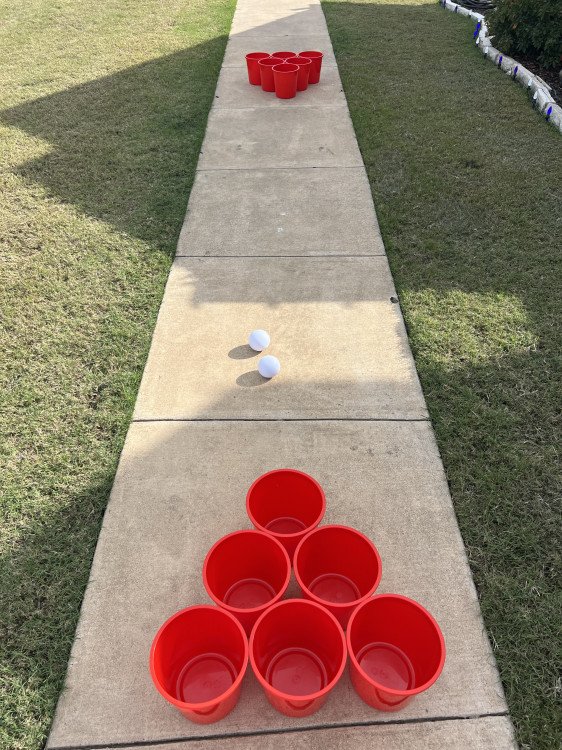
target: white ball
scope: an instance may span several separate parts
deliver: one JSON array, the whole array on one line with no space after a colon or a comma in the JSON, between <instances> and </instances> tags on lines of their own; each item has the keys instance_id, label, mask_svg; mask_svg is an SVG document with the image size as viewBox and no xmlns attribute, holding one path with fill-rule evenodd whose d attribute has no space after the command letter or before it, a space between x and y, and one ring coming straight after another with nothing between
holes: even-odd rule
<instances>
[{"instance_id":1,"label":"white ball","mask_svg":"<svg viewBox=\"0 0 562 750\"><path fill-rule=\"evenodd\" d=\"M259 360L258 366L258 370L262 377L267 378L271 378L275 376L280 372L281 366L279 360L275 357L271 355L266 355Z\"/></svg>"},{"instance_id":2,"label":"white ball","mask_svg":"<svg viewBox=\"0 0 562 750\"><path fill-rule=\"evenodd\" d=\"M251 332L248 341L249 345L253 350L258 352L262 351L269 346L270 342L270 335L264 330L258 329Z\"/></svg>"}]
</instances>

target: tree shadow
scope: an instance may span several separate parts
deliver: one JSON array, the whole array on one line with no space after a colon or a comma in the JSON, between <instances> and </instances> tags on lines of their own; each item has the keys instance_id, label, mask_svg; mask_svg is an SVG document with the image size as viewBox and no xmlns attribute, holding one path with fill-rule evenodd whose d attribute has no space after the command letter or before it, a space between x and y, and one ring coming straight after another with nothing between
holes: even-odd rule
<instances>
[{"instance_id":1,"label":"tree shadow","mask_svg":"<svg viewBox=\"0 0 562 750\"><path fill-rule=\"evenodd\" d=\"M32 186L38 201L43 197L37 185L50 197L147 244L147 251L173 256L195 170L226 42L224 34L201 44L0 112L2 123L44 140L52 150L15 168L12 173ZM129 396L115 371L108 377L108 389L117 388L121 406L93 427L85 422L85 435L93 441L112 443L94 471L78 452L64 463L68 476L62 476L59 462L46 454L35 477L14 492L38 500L18 507L19 495L12 499L9 484L3 488L7 503L5 513L21 513L14 541L8 540L0 560L0 631L2 714L0 737L12 747L27 745L31 737L40 746L60 692L101 521L113 481L121 441L113 434L129 422L129 411L123 404ZM28 403L22 403L20 457L28 469L27 451L40 450L34 442L35 417ZM72 406L56 420L43 419L39 429L59 435L61 453L73 451L73 444L66 445L59 423L73 417Z\"/></svg>"},{"instance_id":2,"label":"tree shadow","mask_svg":"<svg viewBox=\"0 0 562 750\"><path fill-rule=\"evenodd\" d=\"M559 262L562 164L558 133L534 113L525 90L496 69L472 42L474 22L443 11L436 3L322 2L394 278L403 309L418 370L443 459L486 620L497 647L496 653L511 711L525 746L547 748L557 744L552 731L547 738L544 729L555 726L555 579L561 565L556 531L558 498L556 458L560 336L559 315Z\"/></svg>"},{"instance_id":3,"label":"tree shadow","mask_svg":"<svg viewBox=\"0 0 562 750\"><path fill-rule=\"evenodd\" d=\"M63 682L69 652L74 639L77 620L88 577L101 523L116 470L113 464L84 490L69 495L65 504L27 522L16 543L0 556L0 652L2 665L3 699L3 731L13 744L18 740L26 744L31 736L38 741L47 731Z\"/></svg>"},{"instance_id":4,"label":"tree shadow","mask_svg":"<svg viewBox=\"0 0 562 750\"><path fill-rule=\"evenodd\" d=\"M40 185L60 202L73 205L88 215L113 225L117 230L149 242L173 256L194 177L207 120L228 37L221 35L205 42L115 73L2 111L0 117L2 122L46 141L52 148L48 153L19 165L13 172L24 180ZM286 45L286 36L308 22L318 23L322 16L320 7L295 4L300 13L280 12L279 17L258 27L259 33L276 35L280 46ZM230 38L238 38L243 49L250 52L255 45L254 31L241 24L240 31ZM244 53L236 53L236 62L244 78Z\"/></svg>"},{"instance_id":5,"label":"tree shadow","mask_svg":"<svg viewBox=\"0 0 562 750\"><path fill-rule=\"evenodd\" d=\"M379 526L377 533L391 549L414 543L404 532L409 522L417 525L416 541L426 551L425 565L416 567L416 582L425 580L426 589L406 593L420 597L430 608L447 607L443 593L447 576L435 583L435 564L466 581L463 567L449 560L450 551L432 558L443 523L422 524L427 505L441 508L441 476L419 459L429 451L425 439L409 445L405 462L400 434L378 446L355 438L356 424L336 422L335 436L321 435L326 423L319 423L316 433L297 438L300 427L289 421L286 428L295 435L284 439L275 421L266 428L272 448L260 429L248 440L251 424L242 423L235 450L220 450L211 480L204 460L191 463L189 446L178 442L166 423L132 427L154 431L155 439L125 449L116 492L104 520L104 535L98 568L92 570L86 603L90 627L78 631L72 665L74 679L88 672L94 679L75 681L65 701L68 722L75 719L81 696L98 695L100 682L104 684L104 707L92 701L94 715L115 728L116 715L122 724L121 707L131 692L143 699L130 701L147 725L139 729L139 738L162 722L183 737L190 730L182 716L164 704L151 685L146 665L149 642L161 621L187 603L207 602L198 565L186 565L186 555L201 565L211 540L235 528L248 527L243 492L260 472L288 463L279 448L290 454L296 466L318 477L331 498L326 521ZM465 535L470 560L480 586L496 595L484 601L484 612L493 637L510 664L503 680L516 682L521 649L534 640L538 625L544 650L549 650L554 597L547 595L557 586L558 549L543 549L534 531L534 513L541 512L545 525L555 532L558 514L544 507L545 498L536 496L532 506L510 493L510 480L524 484L530 473L541 474L532 445L509 443L516 417L508 411L486 409L481 394L474 391L473 382L496 381L496 363L466 368L458 375L471 399L465 414L467 430L451 424L446 410L435 419L452 450L464 456L462 473L457 471L451 489L475 483L475 453L489 489L478 505L468 502L456 508L462 524L471 528L475 514L489 518L487 547L477 533ZM10 655L12 682L27 684L27 699L54 707L59 692L98 533L115 472L112 468L50 515L31 521L15 547L0 560L0 591L9 592L10 600L2 605L1 649ZM353 494L354 457L365 454L373 465L371 514L368 520ZM275 722L276 716L249 672L242 695L243 707L260 705L264 721ZM531 581L539 586L539 594L524 598L518 613L521 622L516 630L509 626L510 610L504 599L506 588L514 599ZM483 453L468 425L476 420L495 429ZM228 437L219 437L225 426L203 422L210 446L229 445ZM342 703L359 712L361 705L344 678L340 687ZM114 659L127 661L137 679L114 680ZM551 708L545 696L523 693L533 709L543 713ZM505 381L497 386L504 393L519 362L505 362ZM343 453L348 475L335 469L329 450ZM452 387L447 371L435 370L435 388ZM17 712L7 718L6 728L17 738ZM453 609L458 648L466 635ZM179 432L196 430L199 423L189 421L173 428ZM237 481L217 485L217 478L233 473ZM386 579L386 590L395 590L399 582ZM389 568L397 567L391 553L385 557ZM467 595L454 584L452 596ZM39 725L47 712L37 710L37 721ZM510 576L504 573L507 547ZM197 489L191 487L193 472L197 474ZM401 495L404 486L410 487L405 500ZM394 524L393 517L409 520ZM167 435L159 442L158 430ZM138 559L144 566L139 577Z\"/></svg>"},{"instance_id":6,"label":"tree shadow","mask_svg":"<svg viewBox=\"0 0 562 750\"><path fill-rule=\"evenodd\" d=\"M75 206L86 214L111 224L118 230L150 243L172 255L175 248L195 170L226 41L225 35L119 72L3 111L0 118L6 125L21 129L48 142L53 148L47 154L21 164L15 173L25 180L40 184L58 200Z\"/></svg>"},{"instance_id":7,"label":"tree shadow","mask_svg":"<svg viewBox=\"0 0 562 750\"><path fill-rule=\"evenodd\" d=\"M535 114L523 89L497 70L472 43L472 21L443 11L436 3L412 4L335 2L324 0L324 8L354 126L371 185L385 244L398 282L411 289L462 289L466 291L504 291L524 297L530 293L524 274L540 276L539 265L556 260L558 252L561 177L559 135ZM539 284L551 286L553 279L546 277Z\"/></svg>"},{"instance_id":8,"label":"tree shadow","mask_svg":"<svg viewBox=\"0 0 562 750\"><path fill-rule=\"evenodd\" d=\"M458 713L459 696L463 708L501 703L486 642L477 613L476 596L464 560L464 550L456 528L430 427L426 422L311 420L304 424L295 420L143 422L131 425L102 528L70 660L67 687L62 693L50 743L52 747L107 746L207 737L220 743L220 736L244 731L252 733L296 727L295 719L284 716L270 706L249 668L237 708L221 723L205 727L185 721L178 711L164 702L152 685L147 664L151 641L164 619L185 606L209 602L200 572L210 546L225 533L250 526L244 498L254 479L270 469L289 467L308 472L320 482L328 498L324 523L343 523L363 530L380 549L384 570L381 590L413 595L432 611L443 628L449 651L446 669L437 686L406 708L406 719ZM306 726L372 722L373 712L354 692L346 672L325 709L309 719ZM286 594L301 596L298 586ZM57 518L53 518L52 534L56 532Z\"/></svg>"},{"instance_id":9,"label":"tree shadow","mask_svg":"<svg viewBox=\"0 0 562 750\"><path fill-rule=\"evenodd\" d=\"M537 355L508 355L478 366L464 363L453 371L418 362L465 535L481 590L492 587L483 604L487 618L493 618L489 601L504 621L503 637L509 641L502 664L516 664L541 629L530 625L540 620L546 630L552 620L542 614L553 599L527 597L522 612L502 592L501 581L513 581L516 566L523 587L531 560L547 577L556 567L536 536L537 518L544 518L544 478L552 465L541 457L550 445L549 434L533 432L543 418L536 390L526 394L520 389L523 379L536 385L539 394L554 381L540 376L551 338L555 275L549 272L552 257L543 240L556 237L552 161L556 133L542 130L520 91L473 50L471 65L458 56L458 41L469 24L432 6L325 4L345 88L353 115L362 100L376 106L376 119L353 117L401 296L428 290L500 291L518 296L540 341ZM16 174L90 215L173 255L212 97L206 90L219 71L213 61L226 42L221 38L1 112L3 122L46 140L54 150L19 167ZM41 700L54 704L72 637L100 520L113 478L112 466L102 479L74 495L66 506L45 520L35 520L2 562L2 572L11 603L2 608L7 616L1 646L17 657L14 681L30 679L35 685L45 685ZM493 556L492 546L505 533L513 552L508 564ZM426 174L423 199L411 191L415 169ZM484 537L471 524L475 511L488 518ZM528 705L537 706L537 692L519 691ZM552 148L531 147L538 130ZM520 117L512 121L507 103L520 102ZM511 206L498 193L502 184L510 184ZM543 697L551 690L550 670L545 669ZM521 413L520 404L525 397L537 409ZM391 28L400 28L402 50L396 46ZM418 212L420 204L431 207L421 225ZM524 639L520 634L518 619L530 627ZM515 525L510 513L528 514ZM437 45L427 45L428 35L437 35ZM481 480L474 467L489 468ZM534 182L541 187L530 194L526 186ZM497 565L495 584L489 568ZM521 158L530 147L533 159ZM162 173L166 172L166 190L162 190ZM541 239L540 254L531 252ZM468 396L468 408L458 409ZM542 664L554 663L548 654ZM431 127L417 127L425 119ZM514 540L512 528L522 532ZM210 291L200 291L205 302ZM454 419L461 412L466 422Z\"/></svg>"}]
</instances>

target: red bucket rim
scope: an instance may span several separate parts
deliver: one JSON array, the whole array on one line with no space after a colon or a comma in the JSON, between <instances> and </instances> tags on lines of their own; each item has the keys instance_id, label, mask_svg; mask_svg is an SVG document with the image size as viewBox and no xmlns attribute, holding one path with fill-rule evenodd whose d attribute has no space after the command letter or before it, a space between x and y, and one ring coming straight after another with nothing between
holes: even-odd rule
<instances>
[{"instance_id":1,"label":"red bucket rim","mask_svg":"<svg viewBox=\"0 0 562 750\"><path fill-rule=\"evenodd\" d=\"M379 552L374 543L366 535L354 528L339 524L327 524L313 529L304 536L296 548L293 560L293 567L296 579L299 585L306 594L308 596L321 606L344 610L361 605L367 600L371 598L373 593L377 588L382 577L382 560ZM377 561L378 571L374 585L371 586L368 592L359 598L348 602L329 602L320 598L308 589L302 580L298 568L298 556L302 547L309 537L321 533L330 529L339 529L352 532L357 536L362 538L371 548Z\"/></svg>"},{"instance_id":2,"label":"red bucket rim","mask_svg":"<svg viewBox=\"0 0 562 750\"><path fill-rule=\"evenodd\" d=\"M167 619L159 628L152 642L149 657L149 669L153 683L160 694L169 702L178 708L196 712L201 712L212 708L232 695L241 684L247 669L249 658L249 646L245 631L235 616L221 608L210 605L193 605L180 610ZM199 703L191 703L182 701L171 695L161 684L157 677L154 665L156 649L162 634L171 622L184 614L196 610L204 610L211 611L227 618L236 625L241 634L244 653L242 667L232 684L226 691L210 700Z\"/></svg>"},{"instance_id":3,"label":"red bucket rim","mask_svg":"<svg viewBox=\"0 0 562 750\"><path fill-rule=\"evenodd\" d=\"M294 469L276 469L265 473L256 478L248 490L246 497L246 508L248 516L253 524L258 529L264 533L277 538L289 540L301 537L306 534L320 523L325 514L326 508L326 500L323 488L316 479L310 475L302 471ZM257 484L266 477L279 473L284 473L297 474L305 477L313 483L320 494L321 500L321 508L318 516L313 523L308 526L306 530L289 533L281 533L271 532L257 521L252 512L250 506L250 502L251 494Z\"/></svg>"},{"instance_id":4,"label":"red bucket rim","mask_svg":"<svg viewBox=\"0 0 562 750\"><path fill-rule=\"evenodd\" d=\"M298 72L299 66L296 64L285 62L274 66L273 67L273 71L276 72L288 72L286 73ZM284 71L280 69L284 67Z\"/></svg>"},{"instance_id":5,"label":"red bucket rim","mask_svg":"<svg viewBox=\"0 0 562 750\"><path fill-rule=\"evenodd\" d=\"M286 599L271 606L258 618L252 629L249 641L249 659L255 676L263 687L277 697L287 701L311 702L323 696L333 689L343 674L347 661L347 645L345 635L340 624L332 613L317 603L304 599L294 599ZM257 630L262 621L268 616L272 610L289 605L289 606L296 604L313 607L321 611L323 615L330 619L336 627L341 637L343 649L342 661L333 679L322 689L314 693L296 696L279 690L271 685L262 675L255 662L253 655L253 646Z\"/></svg>"},{"instance_id":6,"label":"red bucket rim","mask_svg":"<svg viewBox=\"0 0 562 750\"><path fill-rule=\"evenodd\" d=\"M410 697L425 691L434 684L441 674L446 658L446 648L444 638L439 625L431 613L416 601L403 595L382 593L371 597L358 605L353 611L348 624L346 634L346 644L350 659L354 666L366 681L381 691L399 697ZM351 634L353 625L357 615L364 607L369 606L373 601L388 599L401 600L419 611L429 620L438 636L441 651L439 663L432 677L420 686L406 690L402 690L388 687L378 682L366 673L360 665L352 649L351 642Z\"/></svg>"},{"instance_id":7,"label":"red bucket rim","mask_svg":"<svg viewBox=\"0 0 562 750\"><path fill-rule=\"evenodd\" d=\"M262 58L258 60L258 65L267 64L268 67L272 67L278 64L284 63L285 61L281 58L275 58L271 56L267 58Z\"/></svg>"},{"instance_id":8,"label":"red bucket rim","mask_svg":"<svg viewBox=\"0 0 562 750\"><path fill-rule=\"evenodd\" d=\"M203 566L203 580L206 591L216 604L221 608L232 614L254 614L272 606L284 595L289 584L291 575L291 562L287 552L281 543L272 535L256 529L246 529L232 532L222 537L214 543L207 553ZM281 589L268 603L252 608L242 608L234 607L225 603L216 596L212 591L207 580L207 571L209 559L216 548L227 539L233 537L247 534L258 535L261 537L266 537L277 545L282 551L287 564L287 572Z\"/></svg>"}]
</instances>

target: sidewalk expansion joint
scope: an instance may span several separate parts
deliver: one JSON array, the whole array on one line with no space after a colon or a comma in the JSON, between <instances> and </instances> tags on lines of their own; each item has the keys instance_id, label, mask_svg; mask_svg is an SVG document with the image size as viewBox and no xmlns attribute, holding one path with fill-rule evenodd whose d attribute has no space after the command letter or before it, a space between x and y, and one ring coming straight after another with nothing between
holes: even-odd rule
<instances>
[{"instance_id":1,"label":"sidewalk expansion joint","mask_svg":"<svg viewBox=\"0 0 562 750\"><path fill-rule=\"evenodd\" d=\"M388 720L390 721L378 720L346 723L315 725L255 731L195 736L189 736L152 740L142 740L127 742L79 745L52 746L47 750L106 750L123 749L137 747L150 747L183 743L224 740L242 738L299 733L313 731L380 726L407 725L484 719L489 718L500 718L510 716L507 711L455 716L444 716Z\"/></svg>"},{"instance_id":2,"label":"sidewalk expansion joint","mask_svg":"<svg viewBox=\"0 0 562 750\"><path fill-rule=\"evenodd\" d=\"M281 254L267 255L256 254L248 255L242 255L208 254L204 255L192 254L176 253L175 257L200 259L210 258L217 259L246 259L265 258L269 259L284 258L321 258L325 259L336 258L387 258L386 254L382 253L376 254L371 253L367 254L330 253L299 255L279 255Z\"/></svg>"},{"instance_id":3,"label":"sidewalk expansion joint","mask_svg":"<svg viewBox=\"0 0 562 750\"><path fill-rule=\"evenodd\" d=\"M299 166L295 167L291 166L275 166L253 167L213 167L197 168L196 172L205 171L258 171L281 170L292 171L296 169L306 170L321 169L325 169L337 171L343 169L364 169L363 165L355 165L343 166L324 165L312 166Z\"/></svg>"},{"instance_id":4,"label":"sidewalk expansion joint","mask_svg":"<svg viewBox=\"0 0 562 750\"><path fill-rule=\"evenodd\" d=\"M202 172L231 171L253 171L264 172L270 170L299 170L322 169L359 169L364 170L365 168L363 164L353 164L351 165L320 165L298 166L278 166L256 167L229 167L223 166L199 168L196 169L196 173Z\"/></svg>"},{"instance_id":5,"label":"sidewalk expansion joint","mask_svg":"<svg viewBox=\"0 0 562 750\"><path fill-rule=\"evenodd\" d=\"M331 41L327 33L318 29L313 29L301 32L278 34L273 34L265 32L259 33L261 32L252 33L249 31L235 31L230 33L229 40L234 39L241 39L243 40L255 38L264 38L271 39L275 38L280 40L286 38L307 38L314 37L315 39L319 39L324 36L326 37L326 42Z\"/></svg>"},{"instance_id":6,"label":"sidewalk expansion joint","mask_svg":"<svg viewBox=\"0 0 562 750\"><path fill-rule=\"evenodd\" d=\"M303 107L310 109L338 109L347 108L347 102L341 103L337 102L333 104L320 104L316 103L308 104L301 104L293 103L285 105L280 103L276 106L264 104L265 105L254 104L246 106L232 107L222 107L222 109L235 109L239 111L246 110L255 111L253 110L274 109L281 109L286 105L286 111L292 110L296 108ZM216 102L213 103L213 108L218 108Z\"/></svg>"},{"instance_id":7,"label":"sidewalk expansion joint","mask_svg":"<svg viewBox=\"0 0 562 750\"><path fill-rule=\"evenodd\" d=\"M175 418L156 417L152 418L133 418L131 423L141 423L176 422L180 423L201 422L404 422L408 423L415 422L429 422L429 417L398 418L356 417L313 417L291 418L278 417L264 418L239 417L225 418L205 418L201 417L187 418Z\"/></svg>"},{"instance_id":8,"label":"sidewalk expansion joint","mask_svg":"<svg viewBox=\"0 0 562 750\"><path fill-rule=\"evenodd\" d=\"M278 110L282 109L284 105L280 104L271 104L255 105L251 107L241 106L234 106L222 105L218 101L213 104L212 110L234 110L238 111L253 110ZM343 103L332 105L325 105L311 104L297 103L287 106L287 110L304 109L330 109L347 108L347 102L341 102Z\"/></svg>"}]
</instances>

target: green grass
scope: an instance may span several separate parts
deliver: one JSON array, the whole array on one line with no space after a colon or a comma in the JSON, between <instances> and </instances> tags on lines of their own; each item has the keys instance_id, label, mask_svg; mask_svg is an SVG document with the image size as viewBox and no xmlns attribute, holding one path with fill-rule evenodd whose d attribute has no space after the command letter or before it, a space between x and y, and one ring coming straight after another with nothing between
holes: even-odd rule
<instances>
[{"instance_id":1,"label":"green grass","mask_svg":"<svg viewBox=\"0 0 562 750\"><path fill-rule=\"evenodd\" d=\"M473 23L441 9L436 3L371 0L356 3L325 0L323 5L406 321L489 633L521 745L532 750L552 750L561 744L559 655L560 589L561 561L557 414L560 401L560 278L562 158L560 135L531 109L526 92L485 60L472 42Z\"/></svg>"},{"instance_id":2,"label":"green grass","mask_svg":"<svg viewBox=\"0 0 562 750\"><path fill-rule=\"evenodd\" d=\"M101 520L128 423L187 200L233 12L234 0L98 0L0 0L0 232L1 242L0 413L1 514L0 531L0 749L40 748L45 739L63 678Z\"/></svg>"}]
</instances>

